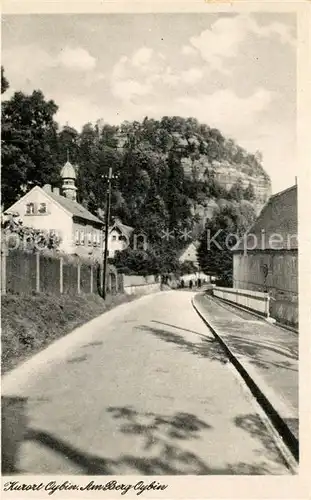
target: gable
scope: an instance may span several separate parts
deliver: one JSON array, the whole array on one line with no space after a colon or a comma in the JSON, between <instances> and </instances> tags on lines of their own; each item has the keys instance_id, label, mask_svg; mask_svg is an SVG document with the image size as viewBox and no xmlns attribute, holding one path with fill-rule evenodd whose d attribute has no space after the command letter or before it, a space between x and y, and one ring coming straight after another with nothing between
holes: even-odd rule
<instances>
[{"instance_id":1,"label":"gable","mask_svg":"<svg viewBox=\"0 0 311 500\"><path fill-rule=\"evenodd\" d=\"M197 261L197 246L194 241L185 248L181 251L179 258L179 260L188 260Z\"/></svg>"},{"instance_id":2,"label":"gable","mask_svg":"<svg viewBox=\"0 0 311 500\"><path fill-rule=\"evenodd\" d=\"M125 225L118 221L109 229L109 234L112 234L113 231L116 231L117 233L126 237L126 239L129 239L130 236L134 230L132 227L128 226Z\"/></svg>"},{"instance_id":3,"label":"gable","mask_svg":"<svg viewBox=\"0 0 311 500\"><path fill-rule=\"evenodd\" d=\"M38 203L45 202L48 204L53 204L59 208L62 212L68 216L72 217L72 214L56 201L45 191L39 186L34 186L31 190L18 200L10 207L4 213L15 212L19 212L22 217L25 213L27 203Z\"/></svg>"},{"instance_id":4,"label":"gable","mask_svg":"<svg viewBox=\"0 0 311 500\"><path fill-rule=\"evenodd\" d=\"M53 192L48 192L38 186L36 186L27 193L10 207L6 212L13 211L17 211L18 207L22 207L28 203L37 202L39 197L46 200L46 203L51 203L58 207L65 214L71 217L77 217L85 220L89 222L95 223L102 226L104 225L102 221L91 213L88 210L78 203L65 197L60 195Z\"/></svg>"}]
</instances>

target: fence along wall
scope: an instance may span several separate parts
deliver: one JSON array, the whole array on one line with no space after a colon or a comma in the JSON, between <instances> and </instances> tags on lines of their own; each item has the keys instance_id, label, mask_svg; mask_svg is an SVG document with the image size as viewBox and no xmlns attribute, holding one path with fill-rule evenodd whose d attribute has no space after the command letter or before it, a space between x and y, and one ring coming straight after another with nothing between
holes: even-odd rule
<instances>
[{"instance_id":1,"label":"fence along wall","mask_svg":"<svg viewBox=\"0 0 311 500\"><path fill-rule=\"evenodd\" d=\"M215 287L213 290L213 295L217 297L231 302L249 309L260 313L266 316L269 316L269 294L265 293L239 289L235 288Z\"/></svg>"},{"instance_id":2,"label":"fence along wall","mask_svg":"<svg viewBox=\"0 0 311 500\"><path fill-rule=\"evenodd\" d=\"M33 292L42 292L58 294L98 293L98 286L101 285L102 275L99 266L76 259L72 262L62 257L53 257L47 256L41 253L29 253L18 250L14 250L6 251L2 249L1 254L1 275L2 293L20 293L29 294ZM108 280L108 289L112 292L123 291L118 288L109 286L112 282L109 271ZM120 283L122 287L122 279Z\"/></svg>"},{"instance_id":3,"label":"fence along wall","mask_svg":"<svg viewBox=\"0 0 311 500\"><path fill-rule=\"evenodd\" d=\"M59 294L100 293L103 287L103 270L101 266L85 262L78 258L73 260L61 257L48 256L41 253L30 253L19 250L8 250L1 249L1 293L18 293L29 294L36 292ZM154 276L133 276L119 275L113 266L108 266L107 283L108 293L144 294L150 293L160 290L160 281Z\"/></svg>"}]
</instances>

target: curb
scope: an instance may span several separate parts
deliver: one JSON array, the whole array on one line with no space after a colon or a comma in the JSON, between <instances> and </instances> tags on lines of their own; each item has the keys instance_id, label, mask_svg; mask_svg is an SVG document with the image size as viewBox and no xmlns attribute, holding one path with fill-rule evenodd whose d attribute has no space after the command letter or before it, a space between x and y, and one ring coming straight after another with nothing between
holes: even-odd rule
<instances>
[{"instance_id":1,"label":"curb","mask_svg":"<svg viewBox=\"0 0 311 500\"><path fill-rule=\"evenodd\" d=\"M202 320L211 331L216 339L217 339L224 349L228 356L230 361L237 370L247 385L254 397L262 408L276 430L298 464L299 460L299 442L280 414L262 391L236 356L212 325L200 311L195 303L195 296L191 301L193 307Z\"/></svg>"}]
</instances>

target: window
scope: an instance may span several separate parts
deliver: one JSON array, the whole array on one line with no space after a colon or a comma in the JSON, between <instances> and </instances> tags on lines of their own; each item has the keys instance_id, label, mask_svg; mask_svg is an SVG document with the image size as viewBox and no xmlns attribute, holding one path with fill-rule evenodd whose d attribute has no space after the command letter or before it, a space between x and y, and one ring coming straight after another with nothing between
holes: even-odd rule
<instances>
[{"instance_id":1,"label":"window","mask_svg":"<svg viewBox=\"0 0 311 500\"><path fill-rule=\"evenodd\" d=\"M117 239L116 235L113 235L112 237L112 241L116 241L116 237Z\"/></svg>"},{"instance_id":2,"label":"window","mask_svg":"<svg viewBox=\"0 0 311 500\"><path fill-rule=\"evenodd\" d=\"M79 245L80 243L80 237L79 230L76 230L75 233L75 241L76 245Z\"/></svg>"},{"instance_id":3,"label":"window","mask_svg":"<svg viewBox=\"0 0 311 500\"><path fill-rule=\"evenodd\" d=\"M97 241L97 245L100 246L101 244L101 233L99 230L96 234Z\"/></svg>"},{"instance_id":4,"label":"window","mask_svg":"<svg viewBox=\"0 0 311 500\"><path fill-rule=\"evenodd\" d=\"M35 213L35 207L34 203L28 203L26 206L26 213L27 215L31 215Z\"/></svg>"},{"instance_id":5,"label":"window","mask_svg":"<svg viewBox=\"0 0 311 500\"><path fill-rule=\"evenodd\" d=\"M84 230L81 230L80 233L80 244L83 245L84 245L85 241L85 234Z\"/></svg>"},{"instance_id":6,"label":"window","mask_svg":"<svg viewBox=\"0 0 311 500\"><path fill-rule=\"evenodd\" d=\"M88 245L90 246L92 243L92 233L90 230L88 233Z\"/></svg>"},{"instance_id":7,"label":"window","mask_svg":"<svg viewBox=\"0 0 311 500\"><path fill-rule=\"evenodd\" d=\"M43 214L47 213L47 207L46 203L40 203L38 211L38 213Z\"/></svg>"},{"instance_id":8,"label":"window","mask_svg":"<svg viewBox=\"0 0 311 500\"><path fill-rule=\"evenodd\" d=\"M93 234L93 245L96 246L97 244L97 231L94 231Z\"/></svg>"}]
</instances>

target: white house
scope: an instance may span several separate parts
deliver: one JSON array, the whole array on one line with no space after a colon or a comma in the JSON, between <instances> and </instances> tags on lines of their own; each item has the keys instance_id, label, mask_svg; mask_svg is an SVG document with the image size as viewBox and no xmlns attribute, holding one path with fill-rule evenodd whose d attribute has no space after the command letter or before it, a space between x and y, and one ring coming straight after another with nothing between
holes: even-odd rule
<instances>
[{"instance_id":1,"label":"white house","mask_svg":"<svg viewBox=\"0 0 311 500\"><path fill-rule=\"evenodd\" d=\"M61 170L62 184L62 191L55 187L53 190L50 185L46 185L42 188L37 185L5 211L5 213L18 213L23 225L47 231L53 231L58 234L61 238L60 250L66 253L99 258L103 255L103 222L76 201L76 187L75 185L76 173L74 168L68 161Z\"/></svg>"},{"instance_id":2,"label":"white house","mask_svg":"<svg viewBox=\"0 0 311 500\"><path fill-rule=\"evenodd\" d=\"M179 262L182 263L187 262L185 261L192 262L197 268L199 267L197 255L197 249L199 245L199 241L194 241L190 243L182 250L182 251L179 256Z\"/></svg>"},{"instance_id":3,"label":"white house","mask_svg":"<svg viewBox=\"0 0 311 500\"><path fill-rule=\"evenodd\" d=\"M134 249L145 250L147 249L147 242L146 237L144 233L136 233L134 228L126 225L122 223L120 219L116 218L113 224L109 229L108 238L108 242L109 258L114 258L117 251L122 251L130 246Z\"/></svg>"},{"instance_id":4,"label":"white house","mask_svg":"<svg viewBox=\"0 0 311 500\"><path fill-rule=\"evenodd\" d=\"M130 239L133 232L135 229L122 223L119 219L115 219L114 223L109 229L108 238L108 242L109 258L114 258L116 251L121 251L127 248L130 244Z\"/></svg>"}]
</instances>

